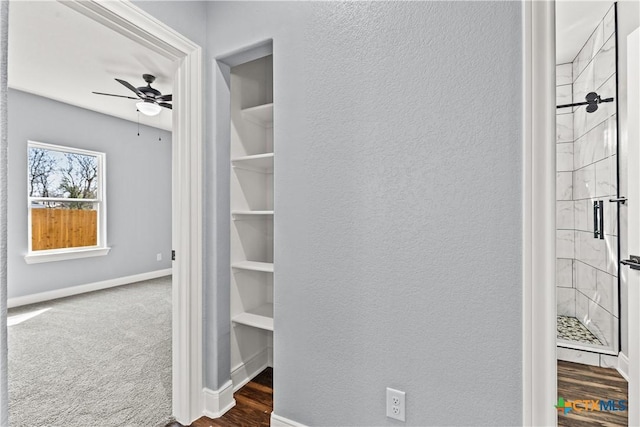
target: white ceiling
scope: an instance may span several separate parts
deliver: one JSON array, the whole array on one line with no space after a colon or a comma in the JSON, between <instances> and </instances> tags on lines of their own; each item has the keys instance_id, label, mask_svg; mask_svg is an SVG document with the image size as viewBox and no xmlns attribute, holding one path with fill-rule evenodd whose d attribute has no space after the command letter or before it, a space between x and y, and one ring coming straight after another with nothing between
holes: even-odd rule
<instances>
[{"instance_id":1,"label":"white ceiling","mask_svg":"<svg viewBox=\"0 0 640 427\"><path fill-rule=\"evenodd\" d=\"M141 74L153 74L157 80L151 85L164 94L172 94L172 81L178 65L64 5L55 1L10 1L8 81L10 87L135 122L139 119L134 100L91 94L92 91L131 96L135 94L113 79L120 78L137 87L146 85ZM172 111L164 108L158 116L150 117L139 114L140 123L171 130Z\"/></svg>"},{"instance_id":2,"label":"white ceiling","mask_svg":"<svg viewBox=\"0 0 640 427\"><path fill-rule=\"evenodd\" d=\"M600 1L556 0L556 63L560 64L572 62L602 19L613 3L612 1Z\"/></svg>"}]
</instances>

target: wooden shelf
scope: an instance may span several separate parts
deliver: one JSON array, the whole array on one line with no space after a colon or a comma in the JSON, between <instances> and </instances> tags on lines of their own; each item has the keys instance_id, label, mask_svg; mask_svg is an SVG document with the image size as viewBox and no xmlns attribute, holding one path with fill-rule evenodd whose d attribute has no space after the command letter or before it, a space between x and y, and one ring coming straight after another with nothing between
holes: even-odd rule
<instances>
[{"instance_id":1,"label":"wooden shelf","mask_svg":"<svg viewBox=\"0 0 640 427\"><path fill-rule=\"evenodd\" d=\"M273 165L274 153L265 153L261 154L239 157L232 159L232 164L234 168L249 170L257 172L266 173L273 173Z\"/></svg>"},{"instance_id":2,"label":"wooden shelf","mask_svg":"<svg viewBox=\"0 0 640 427\"><path fill-rule=\"evenodd\" d=\"M231 266L232 268L263 272L273 273L274 270L273 263L258 262L252 261L240 261L242 262L233 263Z\"/></svg>"},{"instance_id":3,"label":"wooden shelf","mask_svg":"<svg viewBox=\"0 0 640 427\"><path fill-rule=\"evenodd\" d=\"M270 104L266 104L253 107L247 108L241 110L243 118L247 120L257 124L261 126L268 127L273 125L273 103L268 103Z\"/></svg>"},{"instance_id":4,"label":"wooden shelf","mask_svg":"<svg viewBox=\"0 0 640 427\"><path fill-rule=\"evenodd\" d=\"M245 312L233 317L232 320L235 323L249 326L269 331L273 331L273 304L264 304L252 310Z\"/></svg>"}]
</instances>

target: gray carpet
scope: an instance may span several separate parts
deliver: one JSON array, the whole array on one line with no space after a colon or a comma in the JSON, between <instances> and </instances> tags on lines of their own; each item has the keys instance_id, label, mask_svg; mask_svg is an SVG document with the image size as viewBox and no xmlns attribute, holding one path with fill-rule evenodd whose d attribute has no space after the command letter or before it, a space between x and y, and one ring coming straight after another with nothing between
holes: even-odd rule
<instances>
[{"instance_id":1,"label":"gray carpet","mask_svg":"<svg viewBox=\"0 0 640 427\"><path fill-rule=\"evenodd\" d=\"M14 427L45 426L66 427L161 426L170 421L171 406L171 276L42 303L10 309L8 315L13 316L51 307L48 311L8 328L9 362L9 409L10 425Z\"/></svg>"}]
</instances>

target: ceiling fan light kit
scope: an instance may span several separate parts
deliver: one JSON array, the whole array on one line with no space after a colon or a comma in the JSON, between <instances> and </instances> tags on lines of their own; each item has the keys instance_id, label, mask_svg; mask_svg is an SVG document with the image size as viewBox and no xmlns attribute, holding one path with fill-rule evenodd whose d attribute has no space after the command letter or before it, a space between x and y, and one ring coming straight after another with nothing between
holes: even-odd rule
<instances>
[{"instance_id":1,"label":"ceiling fan light kit","mask_svg":"<svg viewBox=\"0 0 640 427\"><path fill-rule=\"evenodd\" d=\"M122 84L137 95L137 98L129 96L111 94L99 92L93 92L94 94L111 96L137 100L141 100L136 105L138 111L147 116L156 116L162 111L162 107L169 109L172 109L172 104L168 103L172 101L172 94L162 95L161 92L151 87L151 83L155 81L155 76L148 74L143 74L143 78L147 84L147 86L142 86L137 88L125 81L117 78L115 80Z\"/></svg>"},{"instance_id":2,"label":"ceiling fan light kit","mask_svg":"<svg viewBox=\"0 0 640 427\"><path fill-rule=\"evenodd\" d=\"M155 116L159 114L161 112L162 108L157 104L150 102L146 101L142 101L135 104L138 110L139 111L143 114L149 116Z\"/></svg>"}]
</instances>

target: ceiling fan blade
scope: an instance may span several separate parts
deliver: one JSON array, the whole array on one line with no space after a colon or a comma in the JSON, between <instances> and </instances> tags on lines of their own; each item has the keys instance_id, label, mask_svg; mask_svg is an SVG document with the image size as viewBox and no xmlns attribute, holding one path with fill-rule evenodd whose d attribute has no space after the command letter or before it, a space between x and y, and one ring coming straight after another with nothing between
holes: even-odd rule
<instances>
[{"instance_id":1,"label":"ceiling fan blade","mask_svg":"<svg viewBox=\"0 0 640 427\"><path fill-rule=\"evenodd\" d=\"M123 80L116 78L114 79L138 95L139 98L144 99L147 97L140 91L132 85L129 83Z\"/></svg>"},{"instance_id":2,"label":"ceiling fan blade","mask_svg":"<svg viewBox=\"0 0 640 427\"><path fill-rule=\"evenodd\" d=\"M166 94L168 95L163 95L156 98L156 100L161 101L172 101L172 94Z\"/></svg>"},{"instance_id":3,"label":"ceiling fan blade","mask_svg":"<svg viewBox=\"0 0 640 427\"><path fill-rule=\"evenodd\" d=\"M157 104L159 105L166 108L171 109L172 109L172 105L164 102L161 102Z\"/></svg>"},{"instance_id":4,"label":"ceiling fan blade","mask_svg":"<svg viewBox=\"0 0 640 427\"><path fill-rule=\"evenodd\" d=\"M104 95L109 96L118 97L130 99L137 100L138 98L127 96L112 94L97 92L92 92L92 93L100 95Z\"/></svg>"}]
</instances>

